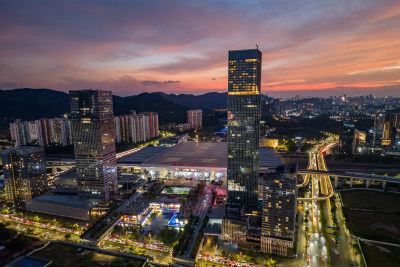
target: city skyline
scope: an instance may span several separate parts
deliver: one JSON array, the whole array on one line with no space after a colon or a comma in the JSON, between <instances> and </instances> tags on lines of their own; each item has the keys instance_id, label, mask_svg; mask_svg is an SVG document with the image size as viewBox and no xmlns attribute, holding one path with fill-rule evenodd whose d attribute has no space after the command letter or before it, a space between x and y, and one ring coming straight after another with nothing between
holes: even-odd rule
<instances>
[{"instance_id":1,"label":"city skyline","mask_svg":"<svg viewBox=\"0 0 400 267\"><path fill-rule=\"evenodd\" d=\"M76 1L0 1L0 120L0 264L6 266L165 266L306 267L397 266L400 258L400 142L400 2L391 0L308 0L190 1L178 0L118 1L96 0Z\"/></svg>"},{"instance_id":2,"label":"city skyline","mask_svg":"<svg viewBox=\"0 0 400 267\"><path fill-rule=\"evenodd\" d=\"M1 3L1 36L0 43L2 64L0 68L0 89L10 89L23 87L38 88L48 88L64 91L90 88L114 91L118 95L131 95L146 92L186 93L199 94L212 91L222 92L226 90L227 75L226 68L227 49L240 49L259 46L266 60L263 65L265 72L261 86L262 92L274 96L314 95L319 96L328 96L341 91L349 95L367 94L399 96L399 57L399 41L396 29L400 19L400 4L392 1L346 1L256 2L203 2L145 3L128 2L110 3L100 1L80 3L47 3L43 1L22 5L11 2ZM227 31L227 27L236 29Z\"/></svg>"}]
</instances>

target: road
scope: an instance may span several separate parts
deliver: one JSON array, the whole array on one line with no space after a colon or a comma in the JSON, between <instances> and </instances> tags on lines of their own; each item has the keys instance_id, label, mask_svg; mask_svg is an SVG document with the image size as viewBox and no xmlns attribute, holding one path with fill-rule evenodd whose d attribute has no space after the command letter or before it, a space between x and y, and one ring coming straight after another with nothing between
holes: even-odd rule
<instances>
[{"instance_id":1,"label":"road","mask_svg":"<svg viewBox=\"0 0 400 267\"><path fill-rule=\"evenodd\" d=\"M121 238L107 241L103 247L109 250L117 252L130 252L129 249L140 250L137 252L144 253L145 256L153 259L152 261L156 263L169 263L170 261L169 253L165 254L165 251L158 251L155 247L150 244L146 244L138 242L130 242L133 244L131 245L126 244L124 240ZM41 227L37 225L28 223L23 223L18 220L2 216L0 220L10 223L9 227L26 234L31 236L38 237L43 241L50 241L57 240L64 241L66 233L61 231L50 229L46 227ZM81 240L78 234L71 234L71 238L68 241L79 244L81 244ZM34 230L34 233L29 233L28 229Z\"/></svg>"},{"instance_id":2,"label":"road","mask_svg":"<svg viewBox=\"0 0 400 267\"><path fill-rule=\"evenodd\" d=\"M198 234L203 224L204 219L207 213L208 206L210 202L211 198L211 194L213 186L214 185L207 185L204 191L203 197L199 203L196 208L195 214L200 217L198 225L194 234L192 242L191 242L186 254L186 258L191 258L191 253L196 242Z\"/></svg>"},{"instance_id":3,"label":"road","mask_svg":"<svg viewBox=\"0 0 400 267\"><path fill-rule=\"evenodd\" d=\"M308 182L311 182L311 196L298 200L311 201L312 205L311 211L312 229L312 233L318 233L321 237L321 233L325 232L325 241L327 248L327 255L326 255L319 249L310 254L318 255L315 257L310 257L311 259L310 266L327 266L328 262L322 259L325 256L329 256L329 260L332 266L351 266L352 262L351 250L347 236L342 227L341 226L338 233L339 243L337 245L333 238L335 236L328 233L331 232L321 228L321 219L322 215L318 201L322 201L321 203L326 220L327 226L333 226L333 221L331 211L331 203L330 198L334 196L334 192L329 175L319 176L310 174L305 177L304 182L299 186L306 186ZM310 158L309 170L313 170L327 172L328 170L322 151L326 151L329 147L333 146L334 142L333 138L329 138L316 145L315 147L310 153ZM320 238L315 238L320 245L323 245L324 241ZM336 214L336 216L340 225L340 214ZM337 213L341 213L341 209L337 208ZM314 239L316 234L312 235Z\"/></svg>"}]
</instances>

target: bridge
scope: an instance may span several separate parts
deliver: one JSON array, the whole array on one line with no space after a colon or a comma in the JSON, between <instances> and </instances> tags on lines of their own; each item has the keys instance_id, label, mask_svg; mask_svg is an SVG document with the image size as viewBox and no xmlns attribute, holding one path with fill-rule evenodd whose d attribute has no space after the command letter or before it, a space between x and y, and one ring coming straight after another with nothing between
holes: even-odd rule
<instances>
[{"instance_id":1,"label":"bridge","mask_svg":"<svg viewBox=\"0 0 400 267\"><path fill-rule=\"evenodd\" d=\"M298 171L298 175L306 175L305 182L307 177L311 175L318 176L327 176L334 177L335 181L335 187L337 187L339 178L344 178L350 180L350 187L353 187L354 180L361 180L365 181L367 189L369 187L372 181L381 182L384 190L387 183L391 183L400 184L400 177L387 176L362 173L354 172L328 172L313 170L302 170Z\"/></svg>"},{"instance_id":2,"label":"bridge","mask_svg":"<svg viewBox=\"0 0 400 267\"><path fill-rule=\"evenodd\" d=\"M75 160L71 159L73 160L50 160L46 162L46 168L52 170L52 173L56 175L62 172L70 170L74 168L76 164ZM147 146L148 145L143 145L143 146L125 151L116 154L116 158L118 159L123 157L137 152ZM57 171L60 170L62 171Z\"/></svg>"}]
</instances>

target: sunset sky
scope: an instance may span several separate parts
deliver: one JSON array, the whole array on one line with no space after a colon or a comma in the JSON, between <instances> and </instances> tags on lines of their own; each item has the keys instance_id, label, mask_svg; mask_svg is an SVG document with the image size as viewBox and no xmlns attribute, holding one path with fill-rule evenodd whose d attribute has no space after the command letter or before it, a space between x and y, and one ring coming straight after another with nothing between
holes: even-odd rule
<instances>
[{"instance_id":1,"label":"sunset sky","mask_svg":"<svg viewBox=\"0 0 400 267\"><path fill-rule=\"evenodd\" d=\"M147 92L188 93L199 94L212 91L227 91L227 64L228 50L255 48L257 43L263 53L262 92L273 96L304 95L368 94L400 96L400 0L321 0L197 1L193 0L127 1L96 0L90 1L39 1L35 0L17 1L0 1L0 89L10 89L22 87L47 88L65 91L72 89L96 88L112 90L115 94L123 96Z\"/></svg>"}]
</instances>

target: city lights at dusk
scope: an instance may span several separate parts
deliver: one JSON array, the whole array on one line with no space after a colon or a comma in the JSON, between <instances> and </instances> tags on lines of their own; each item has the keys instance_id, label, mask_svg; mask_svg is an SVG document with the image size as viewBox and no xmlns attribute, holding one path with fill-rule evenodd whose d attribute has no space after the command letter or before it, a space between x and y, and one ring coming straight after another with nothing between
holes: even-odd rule
<instances>
[{"instance_id":1,"label":"city lights at dusk","mask_svg":"<svg viewBox=\"0 0 400 267\"><path fill-rule=\"evenodd\" d=\"M222 0L181 0L159 1L115 0L44 0L32 1L0 1L0 266L15 267L75 266L92 267L183 267L187 266L206 267L222 266L245 267L342 267L399 266L400 252L400 2L389 0L254 0L244 1Z\"/></svg>"}]
</instances>

